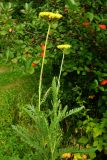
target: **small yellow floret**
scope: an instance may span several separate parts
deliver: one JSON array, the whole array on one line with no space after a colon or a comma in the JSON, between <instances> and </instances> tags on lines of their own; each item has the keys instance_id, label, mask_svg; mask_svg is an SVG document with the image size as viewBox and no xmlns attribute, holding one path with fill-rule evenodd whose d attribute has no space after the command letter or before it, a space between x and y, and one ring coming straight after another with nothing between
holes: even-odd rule
<instances>
[{"instance_id":1,"label":"small yellow floret","mask_svg":"<svg viewBox=\"0 0 107 160\"><path fill-rule=\"evenodd\" d=\"M68 49L72 46L71 45L65 44L63 45L58 45L57 48L60 49Z\"/></svg>"},{"instance_id":2,"label":"small yellow floret","mask_svg":"<svg viewBox=\"0 0 107 160\"><path fill-rule=\"evenodd\" d=\"M71 154L69 153L66 153L62 154L61 158L71 158Z\"/></svg>"},{"instance_id":3,"label":"small yellow floret","mask_svg":"<svg viewBox=\"0 0 107 160\"><path fill-rule=\"evenodd\" d=\"M54 19L58 19L62 18L62 15L58 13L48 12L40 12L39 15L40 17L49 18L50 20Z\"/></svg>"}]
</instances>

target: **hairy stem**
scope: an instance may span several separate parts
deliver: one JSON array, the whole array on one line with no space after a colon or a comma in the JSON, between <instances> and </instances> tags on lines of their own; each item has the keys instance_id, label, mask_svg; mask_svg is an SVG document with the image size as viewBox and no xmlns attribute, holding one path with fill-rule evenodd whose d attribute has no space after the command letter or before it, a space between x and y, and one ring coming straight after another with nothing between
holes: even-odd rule
<instances>
[{"instance_id":1,"label":"hairy stem","mask_svg":"<svg viewBox=\"0 0 107 160\"><path fill-rule=\"evenodd\" d=\"M39 86L39 97L38 108L40 112L41 108L40 109L41 105L40 107L41 103L41 99L42 85L42 81L43 73L44 63L46 55L46 48L48 40L50 29L50 23L48 29L45 42L44 53L42 61L41 69L40 73Z\"/></svg>"},{"instance_id":2,"label":"hairy stem","mask_svg":"<svg viewBox=\"0 0 107 160\"><path fill-rule=\"evenodd\" d=\"M60 80L61 76L62 68L64 61L64 52L63 50L63 54L61 63L59 75L58 80L58 85L57 89L59 90L60 86Z\"/></svg>"}]
</instances>

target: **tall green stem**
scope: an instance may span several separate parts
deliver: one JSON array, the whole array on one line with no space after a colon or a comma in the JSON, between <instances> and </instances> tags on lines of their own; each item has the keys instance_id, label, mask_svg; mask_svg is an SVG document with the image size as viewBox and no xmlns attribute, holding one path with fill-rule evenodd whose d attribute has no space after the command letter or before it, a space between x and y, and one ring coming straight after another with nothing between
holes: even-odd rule
<instances>
[{"instance_id":1,"label":"tall green stem","mask_svg":"<svg viewBox=\"0 0 107 160\"><path fill-rule=\"evenodd\" d=\"M60 87L60 80L61 76L62 68L64 61L64 52L63 50L63 54L61 63L59 75L58 80L58 89L57 87L58 91Z\"/></svg>"},{"instance_id":2,"label":"tall green stem","mask_svg":"<svg viewBox=\"0 0 107 160\"><path fill-rule=\"evenodd\" d=\"M44 64L46 53L46 48L48 40L50 29L50 23L49 25L46 38L45 42L44 53L42 61L41 69L40 73L39 86L39 99L38 106L39 112L41 108L40 109L41 102L41 98L42 86L42 82L43 72Z\"/></svg>"}]
</instances>

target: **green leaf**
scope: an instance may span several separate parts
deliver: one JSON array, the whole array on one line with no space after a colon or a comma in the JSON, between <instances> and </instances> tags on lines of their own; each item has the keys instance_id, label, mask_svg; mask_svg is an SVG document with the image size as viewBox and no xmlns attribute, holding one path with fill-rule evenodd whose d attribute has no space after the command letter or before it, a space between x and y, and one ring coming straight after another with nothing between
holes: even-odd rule
<instances>
[{"instance_id":1,"label":"green leaf","mask_svg":"<svg viewBox=\"0 0 107 160\"><path fill-rule=\"evenodd\" d=\"M94 129L93 127L93 137L95 138L101 135L102 135L103 130L98 126L97 125Z\"/></svg>"},{"instance_id":2,"label":"green leaf","mask_svg":"<svg viewBox=\"0 0 107 160\"><path fill-rule=\"evenodd\" d=\"M47 60L45 58L44 60L44 64L47 64Z\"/></svg>"},{"instance_id":3,"label":"green leaf","mask_svg":"<svg viewBox=\"0 0 107 160\"><path fill-rule=\"evenodd\" d=\"M93 21L94 17L94 14L90 12L88 12L86 16L87 16L87 18L91 21L89 22Z\"/></svg>"},{"instance_id":4,"label":"green leaf","mask_svg":"<svg viewBox=\"0 0 107 160\"><path fill-rule=\"evenodd\" d=\"M85 73L83 70L82 75L86 75L86 71Z\"/></svg>"},{"instance_id":5,"label":"green leaf","mask_svg":"<svg viewBox=\"0 0 107 160\"><path fill-rule=\"evenodd\" d=\"M78 68L77 72L78 76L80 74L80 70Z\"/></svg>"},{"instance_id":6,"label":"green leaf","mask_svg":"<svg viewBox=\"0 0 107 160\"><path fill-rule=\"evenodd\" d=\"M99 86L99 88L102 92L103 91L105 90L103 86Z\"/></svg>"},{"instance_id":7,"label":"green leaf","mask_svg":"<svg viewBox=\"0 0 107 160\"><path fill-rule=\"evenodd\" d=\"M95 79L92 85L92 88L94 88L98 87L98 81L99 80Z\"/></svg>"},{"instance_id":8,"label":"green leaf","mask_svg":"<svg viewBox=\"0 0 107 160\"><path fill-rule=\"evenodd\" d=\"M30 136L27 130L28 129L22 128L22 127L18 125L16 126L12 125L12 127L16 132L20 137L21 135L22 140L31 146L35 148L36 148L36 144L37 145L34 140L32 136L31 138L31 134Z\"/></svg>"},{"instance_id":9,"label":"green leaf","mask_svg":"<svg viewBox=\"0 0 107 160\"><path fill-rule=\"evenodd\" d=\"M103 148L103 139L99 140L98 139L94 141L93 146L97 147L97 151L98 150L101 152Z\"/></svg>"},{"instance_id":10,"label":"green leaf","mask_svg":"<svg viewBox=\"0 0 107 160\"><path fill-rule=\"evenodd\" d=\"M32 66L27 70L28 73L33 74L35 70Z\"/></svg>"},{"instance_id":11,"label":"green leaf","mask_svg":"<svg viewBox=\"0 0 107 160\"><path fill-rule=\"evenodd\" d=\"M76 0L66 0L66 2L70 9L75 10L79 9L78 8L78 4L74 1Z\"/></svg>"},{"instance_id":12,"label":"green leaf","mask_svg":"<svg viewBox=\"0 0 107 160\"><path fill-rule=\"evenodd\" d=\"M84 136L82 136L78 141L78 143L85 144L89 143L88 142L88 138Z\"/></svg>"},{"instance_id":13,"label":"green leaf","mask_svg":"<svg viewBox=\"0 0 107 160\"><path fill-rule=\"evenodd\" d=\"M52 98L53 98L53 105L56 105L58 101L57 95L58 96L57 84L56 84L56 80L55 77L53 78L51 90L52 89ZM55 110L57 110L54 108ZM55 106L54 106L55 107Z\"/></svg>"},{"instance_id":14,"label":"green leaf","mask_svg":"<svg viewBox=\"0 0 107 160\"><path fill-rule=\"evenodd\" d=\"M45 92L45 93L42 99L41 104L43 104L46 100L49 95L51 87Z\"/></svg>"},{"instance_id":15,"label":"green leaf","mask_svg":"<svg viewBox=\"0 0 107 160\"><path fill-rule=\"evenodd\" d=\"M65 49L64 52L65 55L67 55L71 53L70 49Z\"/></svg>"},{"instance_id":16,"label":"green leaf","mask_svg":"<svg viewBox=\"0 0 107 160\"><path fill-rule=\"evenodd\" d=\"M52 23L51 26L54 30L55 29L58 27L58 23L56 22L57 23Z\"/></svg>"},{"instance_id":17,"label":"green leaf","mask_svg":"<svg viewBox=\"0 0 107 160\"><path fill-rule=\"evenodd\" d=\"M11 61L12 63L17 64L18 60L17 58L13 58Z\"/></svg>"},{"instance_id":18,"label":"green leaf","mask_svg":"<svg viewBox=\"0 0 107 160\"><path fill-rule=\"evenodd\" d=\"M4 36L5 35L7 34L7 31L4 30L0 32L0 34Z\"/></svg>"},{"instance_id":19,"label":"green leaf","mask_svg":"<svg viewBox=\"0 0 107 160\"><path fill-rule=\"evenodd\" d=\"M96 153L94 151L93 153L89 153L90 158L91 160L95 158L96 157Z\"/></svg>"},{"instance_id":20,"label":"green leaf","mask_svg":"<svg viewBox=\"0 0 107 160\"><path fill-rule=\"evenodd\" d=\"M5 54L6 54L7 61L9 58L13 58L13 52L11 52L8 48Z\"/></svg>"},{"instance_id":21,"label":"green leaf","mask_svg":"<svg viewBox=\"0 0 107 160\"><path fill-rule=\"evenodd\" d=\"M69 72L63 72L63 76L66 76L68 73Z\"/></svg>"},{"instance_id":22,"label":"green leaf","mask_svg":"<svg viewBox=\"0 0 107 160\"><path fill-rule=\"evenodd\" d=\"M85 108L83 105L82 107L76 108L73 109L68 112L66 112L65 118L73 114L75 114L79 112L80 111Z\"/></svg>"},{"instance_id":23,"label":"green leaf","mask_svg":"<svg viewBox=\"0 0 107 160\"><path fill-rule=\"evenodd\" d=\"M101 73L102 75L102 77L107 77L107 73Z\"/></svg>"}]
</instances>

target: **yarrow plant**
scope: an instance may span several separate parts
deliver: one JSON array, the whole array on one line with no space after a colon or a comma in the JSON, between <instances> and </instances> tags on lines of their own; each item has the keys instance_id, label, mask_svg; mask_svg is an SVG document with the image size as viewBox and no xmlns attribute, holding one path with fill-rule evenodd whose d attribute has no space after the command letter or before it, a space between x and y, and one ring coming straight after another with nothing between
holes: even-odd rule
<instances>
[{"instance_id":1,"label":"yarrow plant","mask_svg":"<svg viewBox=\"0 0 107 160\"><path fill-rule=\"evenodd\" d=\"M63 52L63 54L61 64L59 75L58 82L58 90L60 86L60 80L62 69L62 68L64 61L64 57L66 50L67 49L71 48L71 45L67 44L61 44L63 45L58 45L57 48L62 50Z\"/></svg>"},{"instance_id":2,"label":"yarrow plant","mask_svg":"<svg viewBox=\"0 0 107 160\"><path fill-rule=\"evenodd\" d=\"M39 98L37 107L29 105L25 109L26 112L29 116L34 122L33 124L30 124L32 130L31 132L28 130L20 126L13 126L13 127L21 137L23 141L24 141L29 144L29 145L35 149L35 160L55 160L61 158L71 158L71 154L69 153L74 153L76 149L72 148L69 148L69 152L66 151L66 149L60 149L62 138L63 133L60 124L60 122L69 116L73 114L77 113L83 109L84 109L84 106L82 105L78 108L73 109L69 111L68 112L67 106L63 107L59 98L60 81L63 63L64 63L64 57L66 50L70 48L71 46L72 45L66 44L58 45L57 48L62 50L63 54L60 68L58 80L55 76L53 79L51 87L47 90L45 94L42 99L42 80L43 74L44 62L46 55L46 49L48 41L48 38L51 27L51 23L49 23L48 31L47 32L46 39L45 43L43 47L44 55L42 61L40 74L39 85ZM39 16L44 18L47 17L52 20L57 19L61 19L62 15L55 13L57 14L50 12L40 12ZM51 107L52 108L47 111L46 112L42 111L41 106L46 100L47 99L49 94L51 95ZM76 152L79 151L80 150L76 150Z\"/></svg>"},{"instance_id":3,"label":"yarrow plant","mask_svg":"<svg viewBox=\"0 0 107 160\"><path fill-rule=\"evenodd\" d=\"M40 111L41 99L42 85L42 79L44 64L44 62L46 54L46 48L47 44L50 31L51 27L51 23L49 23L49 25L46 38L45 43L45 45L42 45L43 54L42 55L43 58L42 63L40 76L39 83L39 92L38 107L39 111ZM48 20L51 20L51 22L55 20L58 20L62 18L62 15L58 13L48 12L40 12L39 15L39 17L41 17Z\"/></svg>"}]
</instances>

